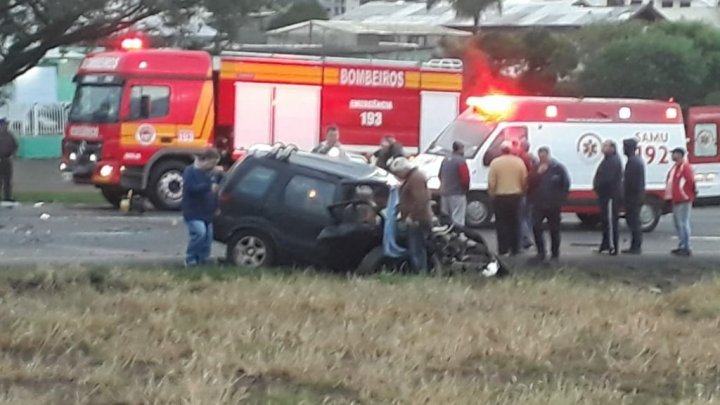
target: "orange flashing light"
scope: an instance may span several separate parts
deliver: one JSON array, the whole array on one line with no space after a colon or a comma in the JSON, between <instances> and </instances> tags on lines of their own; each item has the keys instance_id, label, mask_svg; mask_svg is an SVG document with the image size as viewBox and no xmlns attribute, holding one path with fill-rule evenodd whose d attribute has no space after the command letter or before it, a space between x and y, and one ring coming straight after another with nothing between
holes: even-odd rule
<instances>
[{"instance_id":1,"label":"orange flashing light","mask_svg":"<svg viewBox=\"0 0 720 405\"><path fill-rule=\"evenodd\" d=\"M477 113L489 120L500 120L506 118L512 113L513 103L511 99L505 96L499 95L489 95L491 96L477 97L469 97L467 100L467 105L473 109Z\"/></svg>"},{"instance_id":2,"label":"orange flashing light","mask_svg":"<svg viewBox=\"0 0 720 405\"><path fill-rule=\"evenodd\" d=\"M144 44L142 39L137 37L129 37L131 38L126 38L121 41L121 49L128 51L133 51L140 50L144 48Z\"/></svg>"}]
</instances>

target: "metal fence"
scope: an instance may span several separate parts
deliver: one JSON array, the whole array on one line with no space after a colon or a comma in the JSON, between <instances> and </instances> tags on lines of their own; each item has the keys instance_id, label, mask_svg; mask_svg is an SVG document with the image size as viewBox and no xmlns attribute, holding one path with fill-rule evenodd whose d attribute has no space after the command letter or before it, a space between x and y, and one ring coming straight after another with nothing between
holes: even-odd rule
<instances>
[{"instance_id":1,"label":"metal fence","mask_svg":"<svg viewBox=\"0 0 720 405\"><path fill-rule=\"evenodd\" d=\"M59 135L63 134L69 111L70 104L66 103L59 103L55 104L33 104L20 114L16 115L9 119L9 126L12 132L17 136L30 136Z\"/></svg>"}]
</instances>

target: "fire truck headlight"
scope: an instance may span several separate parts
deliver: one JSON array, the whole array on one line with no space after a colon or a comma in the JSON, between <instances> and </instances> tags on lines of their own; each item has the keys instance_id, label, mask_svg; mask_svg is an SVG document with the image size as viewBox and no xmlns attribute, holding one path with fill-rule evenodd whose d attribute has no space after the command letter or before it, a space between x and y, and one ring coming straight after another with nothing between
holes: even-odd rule
<instances>
[{"instance_id":1,"label":"fire truck headlight","mask_svg":"<svg viewBox=\"0 0 720 405\"><path fill-rule=\"evenodd\" d=\"M61 171L65 171L67 168L67 164L63 162L63 163L60 164L59 169Z\"/></svg>"},{"instance_id":2,"label":"fire truck headlight","mask_svg":"<svg viewBox=\"0 0 720 405\"><path fill-rule=\"evenodd\" d=\"M69 159L75 161L73 160L77 160L77 154L73 152L69 154Z\"/></svg>"},{"instance_id":3,"label":"fire truck headlight","mask_svg":"<svg viewBox=\"0 0 720 405\"><path fill-rule=\"evenodd\" d=\"M90 161L93 162L97 162L97 155L95 154L91 154L89 158Z\"/></svg>"},{"instance_id":4,"label":"fire truck headlight","mask_svg":"<svg viewBox=\"0 0 720 405\"><path fill-rule=\"evenodd\" d=\"M102 166L99 172L99 174L103 177L109 177L113 172L113 167L108 165L103 165L105 166Z\"/></svg>"},{"instance_id":5,"label":"fire truck headlight","mask_svg":"<svg viewBox=\"0 0 720 405\"><path fill-rule=\"evenodd\" d=\"M432 177L428 179L427 183L427 187L432 190L436 190L440 189L441 183L439 179L439 177Z\"/></svg>"},{"instance_id":6,"label":"fire truck headlight","mask_svg":"<svg viewBox=\"0 0 720 405\"><path fill-rule=\"evenodd\" d=\"M706 181L709 182L715 182L717 174L715 173L708 173L706 176Z\"/></svg>"}]
</instances>

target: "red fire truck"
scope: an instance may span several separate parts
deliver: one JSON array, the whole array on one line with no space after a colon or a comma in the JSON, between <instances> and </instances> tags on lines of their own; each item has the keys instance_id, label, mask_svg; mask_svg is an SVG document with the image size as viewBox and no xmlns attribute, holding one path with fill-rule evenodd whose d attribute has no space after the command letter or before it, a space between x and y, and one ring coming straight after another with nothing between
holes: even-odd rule
<instances>
[{"instance_id":1,"label":"red fire truck","mask_svg":"<svg viewBox=\"0 0 720 405\"><path fill-rule=\"evenodd\" d=\"M245 54L228 54L214 58L205 52L193 51L140 49L126 52L115 51L92 54L84 60L76 77L77 88L64 137L61 170L75 182L96 185L109 202L117 205L128 190L144 193L158 209L178 209L182 193L182 169L191 162L195 153L209 146L217 147L229 163L237 151L259 144L286 143L308 150L319 142L325 129L332 124L339 127L342 141L351 151L364 152L376 147L383 135L393 135L411 150L424 148L459 113L462 78L460 66L447 66L410 62Z\"/></svg>"}]
</instances>

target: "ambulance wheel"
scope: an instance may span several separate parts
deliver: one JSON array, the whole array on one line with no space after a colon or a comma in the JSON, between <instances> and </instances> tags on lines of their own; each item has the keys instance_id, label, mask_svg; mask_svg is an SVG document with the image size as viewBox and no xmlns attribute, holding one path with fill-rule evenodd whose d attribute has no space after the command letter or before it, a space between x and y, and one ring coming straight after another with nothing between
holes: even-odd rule
<instances>
[{"instance_id":1,"label":"ambulance wheel","mask_svg":"<svg viewBox=\"0 0 720 405\"><path fill-rule=\"evenodd\" d=\"M479 192L473 192L469 194L468 198L466 214L466 225L473 228L489 226L491 224L494 215L489 196L487 194Z\"/></svg>"},{"instance_id":2,"label":"ambulance wheel","mask_svg":"<svg viewBox=\"0 0 720 405\"><path fill-rule=\"evenodd\" d=\"M160 163L152 169L147 191L147 196L157 210L171 211L180 210L183 190L183 172L187 164L178 160L169 160Z\"/></svg>"},{"instance_id":3,"label":"ambulance wheel","mask_svg":"<svg viewBox=\"0 0 720 405\"><path fill-rule=\"evenodd\" d=\"M126 191L119 187L115 186L104 186L100 188L101 192L106 201L111 204L114 208L118 209L122 200L126 193Z\"/></svg>"},{"instance_id":4,"label":"ambulance wheel","mask_svg":"<svg viewBox=\"0 0 720 405\"><path fill-rule=\"evenodd\" d=\"M589 228L593 228L597 226L600 222L601 221L601 217L599 215L578 213L577 216L583 226Z\"/></svg>"},{"instance_id":5,"label":"ambulance wheel","mask_svg":"<svg viewBox=\"0 0 720 405\"><path fill-rule=\"evenodd\" d=\"M640 210L640 219L642 230L647 233L653 231L658 225L662 215L662 203L655 198L647 198Z\"/></svg>"}]
</instances>

